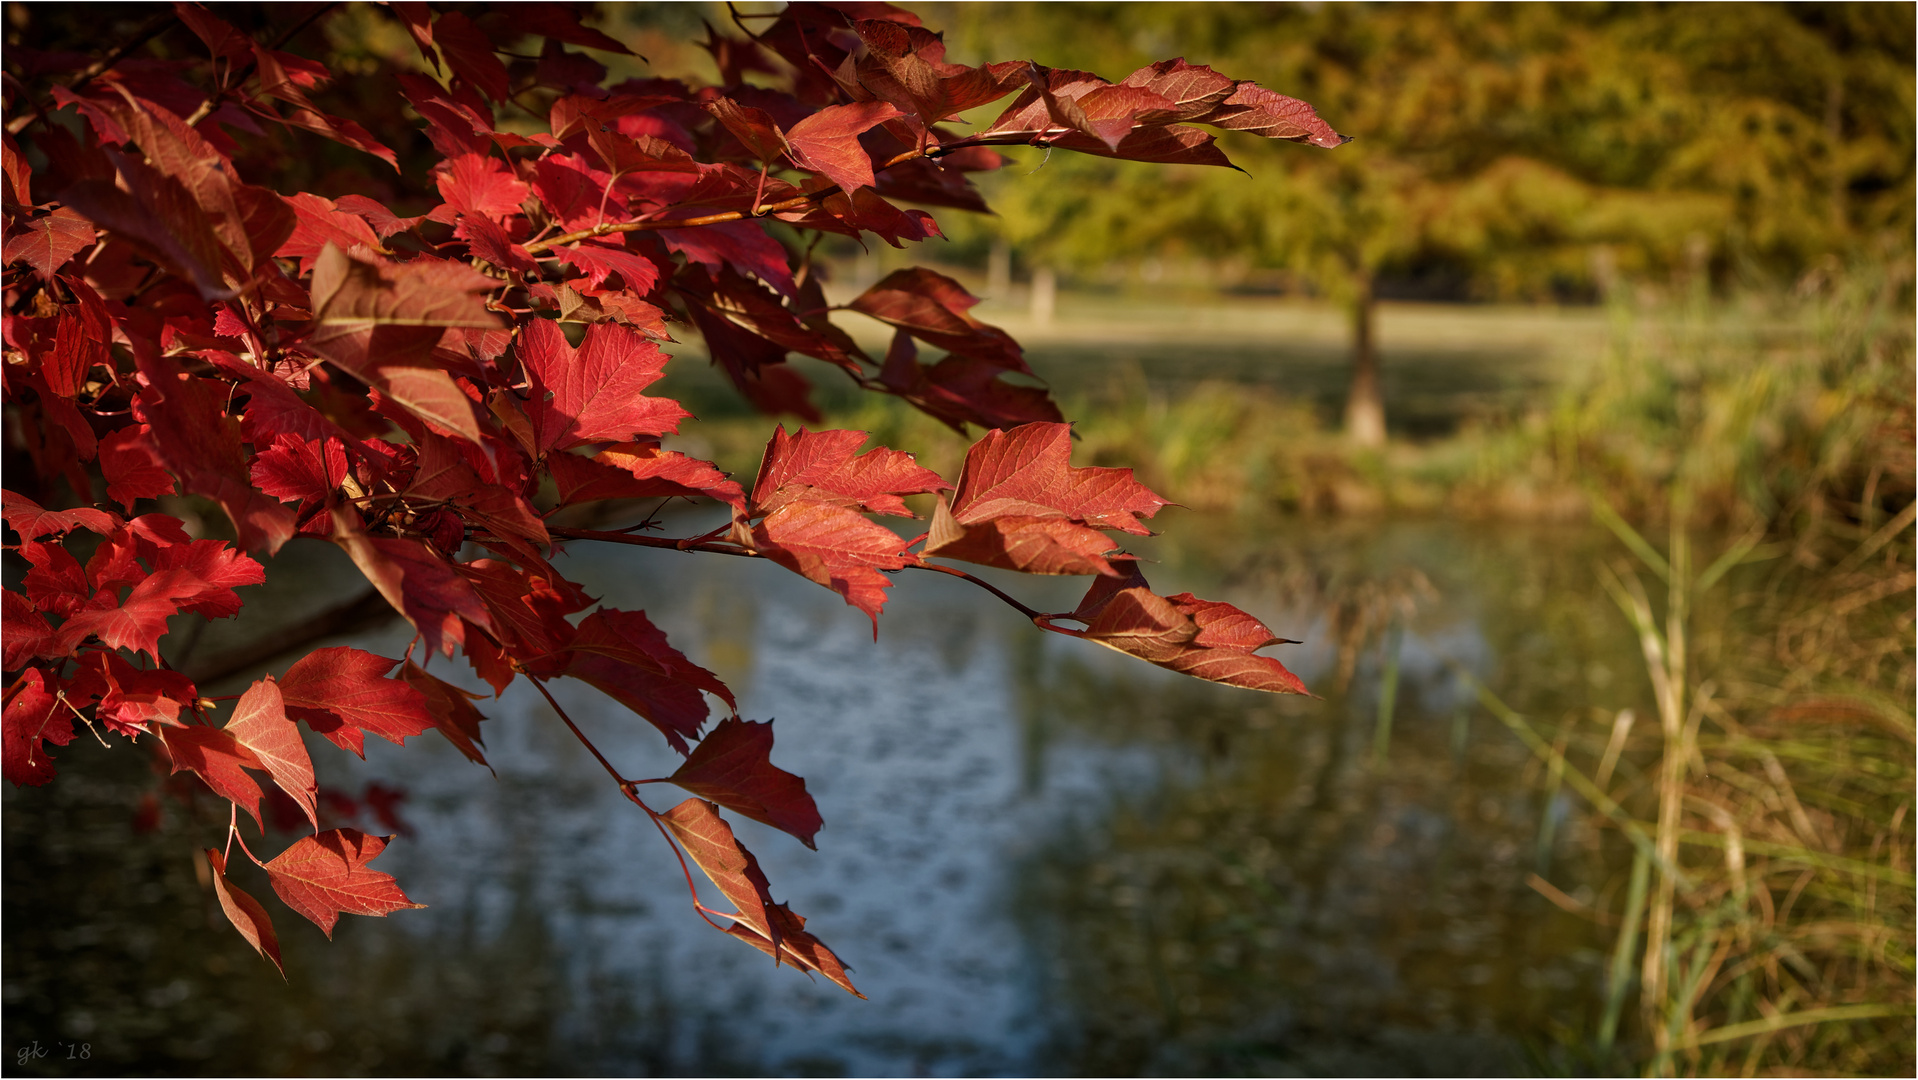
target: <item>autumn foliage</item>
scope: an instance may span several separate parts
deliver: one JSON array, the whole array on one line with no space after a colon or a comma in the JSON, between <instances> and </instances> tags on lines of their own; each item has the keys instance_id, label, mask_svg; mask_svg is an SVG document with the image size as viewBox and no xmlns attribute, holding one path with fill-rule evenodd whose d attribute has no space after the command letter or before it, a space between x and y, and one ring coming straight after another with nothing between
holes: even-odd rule
<instances>
[{"instance_id":1,"label":"autumn foliage","mask_svg":"<svg viewBox=\"0 0 1918 1080\"><path fill-rule=\"evenodd\" d=\"M330 934L341 913L381 915L414 905L390 876L369 868L388 840L322 824L323 797L301 728L358 755L368 734L399 744L435 729L482 764L481 712L445 666L464 663L497 693L516 681L582 680L653 725L685 761L669 778L630 780L587 743L623 792L733 907L697 911L730 935L854 992L839 961L774 894L721 808L813 842L822 820L802 780L772 765L772 725L741 718L727 686L672 645L644 613L599 607L549 561L562 543L610 542L768 559L840 594L877 624L898 570L941 571L988 587L1044 630L1085 638L1178 672L1262 691L1304 693L1299 680L1259 650L1281 639L1231 605L1153 592L1115 534L1141 535L1166 502L1121 469L1073 467L1071 431L1008 335L970 315L975 297L926 268L896 272L841 306L827 302L813 246L826 233L899 245L942 235L928 208L986 209L968 174L1000 165L992 145L1028 144L1137 161L1229 165L1202 125L1332 148L1344 140L1302 102L1176 59L1113 81L1024 62L958 66L913 15L884 4L797 5L708 40L723 86L644 77L611 85L591 52L628 52L562 4L500 5L476 16L399 2L383 9L419 46L419 69L377 76L416 116L332 116L325 65L258 40L195 4L155 12L145 37L99 56L11 49L5 148L6 547L27 569L5 593L4 777L16 785L47 784L78 725L147 745L233 807L225 843L205 852L220 905L249 944L280 963L272 916L229 877L236 844L285 904ZM403 657L319 647L224 706L167 663L160 644L174 616L233 617L270 556L290 544L337 544L417 633ZM646 394L669 360L659 344L695 333L738 391L763 411L818 423L795 353L981 437L950 480L852 431L775 428L750 488L661 443L691 418L676 400ZM559 526L554 515L589 503L674 498L725 505L731 525L691 538ZM395 199L272 189L270 162L317 137L358 151L371 190L412 192ZM1033 611L950 562L1091 578L1084 602L1066 614ZM240 826L277 788L310 830L275 856L253 851ZM834 319L848 309L895 328L885 356L868 355ZM160 499L219 508L232 539L192 536ZM935 498L926 530L908 538L873 517L910 518L913 495ZM952 126L956 114L1011 97L997 119L977 131ZM429 143L435 161L426 184L392 176ZM662 812L640 797L656 781L694 795ZM157 36L177 48L155 57L138 47ZM502 125L504 109L540 123Z\"/></svg>"}]
</instances>

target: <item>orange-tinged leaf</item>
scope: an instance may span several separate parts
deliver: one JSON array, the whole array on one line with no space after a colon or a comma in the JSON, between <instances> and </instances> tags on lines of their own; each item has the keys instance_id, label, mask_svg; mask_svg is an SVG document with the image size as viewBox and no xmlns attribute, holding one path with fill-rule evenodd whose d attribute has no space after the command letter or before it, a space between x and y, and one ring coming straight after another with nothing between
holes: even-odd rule
<instances>
[{"instance_id":1,"label":"orange-tinged leaf","mask_svg":"<svg viewBox=\"0 0 1918 1080\"><path fill-rule=\"evenodd\" d=\"M1007 370L1030 373L1019 345L1002 330L976 320L967 311L979 301L952 279L921 267L894 271L852 301L850 308L901 329L936 347L989 362Z\"/></svg>"},{"instance_id":2,"label":"orange-tinged leaf","mask_svg":"<svg viewBox=\"0 0 1918 1080\"><path fill-rule=\"evenodd\" d=\"M1115 574L1109 558L1117 549L1108 534L1061 517L1014 516L993 518L967 526L958 525L943 500L936 507L924 554L1017 570L1026 573L1052 575Z\"/></svg>"},{"instance_id":3,"label":"orange-tinged leaf","mask_svg":"<svg viewBox=\"0 0 1918 1080\"><path fill-rule=\"evenodd\" d=\"M768 882L755 857L737 841L728 823L720 816L714 803L693 797L656 817L668 828L674 839L737 909L731 916L777 946L779 939L779 925L769 920L768 909L774 906Z\"/></svg>"},{"instance_id":4,"label":"orange-tinged leaf","mask_svg":"<svg viewBox=\"0 0 1918 1080\"><path fill-rule=\"evenodd\" d=\"M1130 469L1069 466L1071 443L1069 424L1038 424L988 432L969 451L951 507L956 521L968 525L1001 516L1018 515L1061 517L1097 528L1150 535L1139 519L1150 517L1168 503L1135 480Z\"/></svg>"},{"instance_id":5,"label":"orange-tinged leaf","mask_svg":"<svg viewBox=\"0 0 1918 1080\"><path fill-rule=\"evenodd\" d=\"M341 913L382 917L396 910L425 907L408 899L391 876L365 867L383 851L390 837L367 836L354 829L343 827L300 839L280 854L264 864L275 892L290 907L319 926L329 939Z\"/></svg>"},{"instance_id":6,"label":"orange-tinged leaf","mask_svg":"<svg viewBox=\"0 0 1918 1080\"><path fill-rule=\"evenodd\" d=\"M1165 599L1151 592L1133 559L1115 560L1122 574L1097 579L1071 617L1087 625L1080 636L1148 662L1204 680L1273 693L1309 694L1301 680L1275 659L1255 654L1257 649L1286 642L1259 621L1229 603L1201 600L1187 593Z\"/></svg>"},{"instance_id":7,"label":"orange-tinged leaf","mask_svg":"<svg viewBox=\"0 0 1918 1080\"><path fill-rule=\"evenodd\" d=\"M273 962L284 978L285 974L276 933L268 914L256 899L227 880L225 856L217 849L208 848L203 851L212 870L213 882L223 912L247 942L264 958Z\"/></svg>"},{"instance_id":8,"label":"orange-tinged leaf","mask_svg":"<svg viewBox=\"0 0 1918 1080\"><path fill-rule=\"evenodd\" d=\"M728 928L727 933L780 960L790 963L808 973L816 972L860 999L865 1000L866 996L855 988L847 976L847 970L834 953L815 937L804 930L805 919L791 911L784 902L767 907L769 919L778 929L778 946L743 921Z\"/></svg>"},{"instance_id":9,"label":"orange-tinged leaf","mask_svg":"<svg viewBox=\"0 0 1918 1080\"><path fill-rule=\"evenodd\" d=\"M815 502L794 502L780 507L750 530L750 545L772 560L817 583L841 593L848 604L866 612L873 621L874 633L891 579L880 571L901 569L916 560L905 552L906 542L896 534L845 506Z\"/></svg>"},{"instance_id":10,"label":"orange-tinged leaf","mask_svg":"<svg viewBox=\"0 0 1918 1080\"><path fill-rule=\"evenodd\" d=\"M685 789L753 819L794 835L810 848L815 847L813 838L823 822L802 778L775 767L769 760L773 741L772 724L726 718L702 740L669 779Z\"/></svg>"}]
</instances>

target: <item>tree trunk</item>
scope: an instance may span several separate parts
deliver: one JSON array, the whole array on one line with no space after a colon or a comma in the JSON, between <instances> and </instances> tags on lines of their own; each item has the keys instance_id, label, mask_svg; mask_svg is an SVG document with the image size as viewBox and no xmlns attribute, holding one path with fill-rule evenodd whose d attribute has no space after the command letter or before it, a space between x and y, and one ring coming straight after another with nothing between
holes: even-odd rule
<instances>
[{"instance_id":1,"label":"tree trunk","mask_svg":"<svg viewBox=\"0 0 1918 1080\"><path fill-rule=\"evenodd\" d=\"M1375 338L1376 301L1370 280L1365 280L1352 306L1353 328L1353 354L1352 377L1344 418L1345 435L1358 446L1379 447L1386 443L1385 415Z\"/></svg>"},{"instance_id":2,"label":"tree trunk","mask_svg":"<svg viewBox=\"0 0 1918 1080\"><path fill-rule=\"evenodd\" d=\"M1056 275L1050 267L1040 267L1033 272L1030 300L1030 315L1034 324L1040 326L1049 326L1053 319L1056 301Z\"/></svg>"}]
</instances>

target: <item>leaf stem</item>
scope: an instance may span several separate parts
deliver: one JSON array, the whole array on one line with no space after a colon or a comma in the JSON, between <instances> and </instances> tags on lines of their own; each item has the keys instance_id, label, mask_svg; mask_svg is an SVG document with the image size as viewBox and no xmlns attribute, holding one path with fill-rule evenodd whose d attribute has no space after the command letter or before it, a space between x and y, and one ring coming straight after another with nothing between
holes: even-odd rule
<instances>
[{"instance_id":1,"label":"leaf stem","mask_svg":"<svg viewBox=\"0 0 1918 1080\"><path fill-rule=\"evenodd\" d=\"M528 675L529 679L551 706L562 721L623 790L631 786L631 782L622 777L610 762L587 736L580 729L548 690L543 679Z\"/></svg>"}]
</instances>

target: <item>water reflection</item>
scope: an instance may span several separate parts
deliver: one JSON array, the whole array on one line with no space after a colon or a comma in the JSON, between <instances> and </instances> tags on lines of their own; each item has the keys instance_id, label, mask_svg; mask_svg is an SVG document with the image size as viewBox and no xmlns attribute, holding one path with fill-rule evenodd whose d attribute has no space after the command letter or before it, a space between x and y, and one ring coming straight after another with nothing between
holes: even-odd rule
<instances>
[{"instance_id":1,"label":"water reflection","mask_svg":"<svg viewBox=\"0 0 1918 1080\"><path fill-rule=\"evenodd\" d=\"M807 777L826 821L817 853L750 821L736 826L784 898L851 964L869 1003L770 964L696 920L671 853L530 693L489 704L486 737L498 780L434 738L402 751L371 740L365 764L319 747L323 784L353 791L374 780L407 789L402 813L414 831L380 860L429 910L343 921L333 944L275 905L291 979L284 984L229 930L186 856L221 826L173 808L157 833L136 836L127 824L151 775L139 753L73 744L51 789L6 793L7 1045L87 1040L96 1063L152 1072L540 1072L841 1074L1502 1072L1518 1069L1559 1030L1589 1029L1600 983L1599 937L1524 886L1535 868L1565 889L1603 890L1614 869L1575 819L1542 833L1540 789L1519 744L1468 709L1448 662L1464 663L1543 717L1597 705L1588 670L1629 670L1628 645L1593 600L1584 536L1505 536L1444 524L1404 525L1285 540L1199 521L1158 540L1156 583L1237 602L1311 642L1286 657L1326 699L1282 700L1187 681L1074 641L1040 636L984 594L946 578L902 576L877 644L863 615L779 568L667 553L575 550L568 570L612 606L640 608L738 689L746 716L777 717L775 761ZM651 729L581 686L560 700L629 775L664 775L674 760ZM1381 742L1377 700L1385 625L1398 625L1399 702ZM1020 582L1039 607L1069 608L1082 581ZM395 629L355 642L395 656L405 640ZM1436 600L1395 577L1408 567L1432 579ZM21 1070L67 1075L51 1057Z\"/></svg>"}]
</instances>

